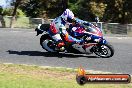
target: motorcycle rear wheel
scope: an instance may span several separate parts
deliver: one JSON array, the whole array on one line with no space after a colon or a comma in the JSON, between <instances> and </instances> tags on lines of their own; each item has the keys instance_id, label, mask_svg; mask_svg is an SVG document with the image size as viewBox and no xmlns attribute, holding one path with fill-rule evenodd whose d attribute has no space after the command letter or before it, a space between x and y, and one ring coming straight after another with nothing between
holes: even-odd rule
<instances>
[{"instance_id":1,"label":"motorcycle rear wheel","mask_svg":"<svg viewBox=\"0 0 132 88\"><path fill-rule=\"evenodd\" d=\"M42 35L40 39L40 44L42 47L44 49L49 52L56 52L52 46L52 44L55 42L47 35Z\"/></svg>"}]
</instances>

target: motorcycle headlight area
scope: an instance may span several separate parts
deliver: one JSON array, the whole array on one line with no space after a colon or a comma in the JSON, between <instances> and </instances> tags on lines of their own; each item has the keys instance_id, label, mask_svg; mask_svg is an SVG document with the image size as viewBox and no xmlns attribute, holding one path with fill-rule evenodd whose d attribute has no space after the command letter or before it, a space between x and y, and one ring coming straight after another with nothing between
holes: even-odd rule
<instances>
[{"instance_id":1,"label":"motorcycle headlight area","mask_svg":"<svg viewBox=\"0 0 132 88\"><path fill-rule=\"evenodd\" d=\"M98 42L102 41L101 40L101 38L94 35L91 36L93 41Z\"/></svg>"}]
</instances>

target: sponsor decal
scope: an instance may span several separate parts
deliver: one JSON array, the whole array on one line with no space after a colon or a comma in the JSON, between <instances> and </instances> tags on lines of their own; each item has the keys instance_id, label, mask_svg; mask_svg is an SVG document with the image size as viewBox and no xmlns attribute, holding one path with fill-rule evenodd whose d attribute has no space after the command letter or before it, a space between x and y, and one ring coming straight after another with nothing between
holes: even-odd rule
<instances>
[{"instance_id":1,"label":"sponsor decal","mask_svg":"<svg viewBox=\"0 0 132 88\"><path fill-rule=\"evenodd\" d=\"M128 74L86 74L85 70L81 67L78 69L78 72L76 76L76 80L78 84L82 85L88 83L130 83L131 81L131 76Z\"/></svg>"}]
</instances>

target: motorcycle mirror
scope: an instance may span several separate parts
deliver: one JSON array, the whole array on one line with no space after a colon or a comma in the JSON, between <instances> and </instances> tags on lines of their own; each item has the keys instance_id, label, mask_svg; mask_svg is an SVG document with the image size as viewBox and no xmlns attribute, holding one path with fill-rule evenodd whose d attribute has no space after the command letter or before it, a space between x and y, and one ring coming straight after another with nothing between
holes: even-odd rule
<instances>
[{"instance_id":1,"label":"motorcycle mirror","mask_svg":"<svg viewBox=\"0 0 132 88\"><path fill-rule=\"evenodd\" d=\"M99 17L95 17L95 22L98 23L99 21Z\"/></svg>"}]
</instances>

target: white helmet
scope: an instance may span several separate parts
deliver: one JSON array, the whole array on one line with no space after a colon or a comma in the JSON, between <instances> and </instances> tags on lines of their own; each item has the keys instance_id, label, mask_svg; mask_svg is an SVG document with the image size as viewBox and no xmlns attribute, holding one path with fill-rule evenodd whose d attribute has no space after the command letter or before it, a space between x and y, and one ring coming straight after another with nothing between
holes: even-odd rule
<instances>
[{"instance_id":1,"label":"white helmet","mask_svg":"<svg viewBox=\"0 0 132 88\"><path fill-rule=\"evenodd\" d=\"M64 21L68 21L68 22L72 20L73 18L74 20L74 16L73 12L68 9L66 9L61 16Z\"/></svg>"}]
</instances>

